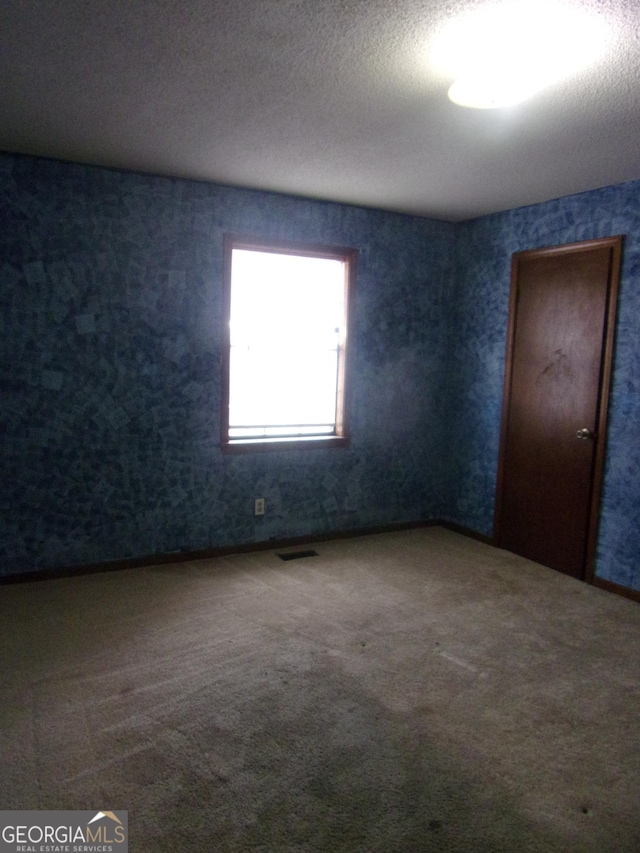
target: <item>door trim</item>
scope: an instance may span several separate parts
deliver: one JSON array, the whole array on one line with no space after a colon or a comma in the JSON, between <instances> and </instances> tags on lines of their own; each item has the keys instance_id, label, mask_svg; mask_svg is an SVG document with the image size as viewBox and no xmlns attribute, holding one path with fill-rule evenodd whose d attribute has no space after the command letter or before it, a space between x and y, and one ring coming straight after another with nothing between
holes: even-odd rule
<instances>
[{"instance_id":1,"label":"door trim","mask_svg":"<svg viewBox=\"0 0 640 853\"><path fill-rule=\"evenodd\" d=\"M518 252L512 254L508 321L499 454L497 474L493 538L496 545L500 542L502 530L502 502L504 483L504 471L512 379L517 303L517 285L521 260L583 251L590 248L597 249L610 248L609 277L601 367L598 393L597 434L592 476L583 579L593 584L602 487L603 483L608 407L613 356L618 291L623 236L615 236L568 244Z\"/></svg>"}]
</instances>

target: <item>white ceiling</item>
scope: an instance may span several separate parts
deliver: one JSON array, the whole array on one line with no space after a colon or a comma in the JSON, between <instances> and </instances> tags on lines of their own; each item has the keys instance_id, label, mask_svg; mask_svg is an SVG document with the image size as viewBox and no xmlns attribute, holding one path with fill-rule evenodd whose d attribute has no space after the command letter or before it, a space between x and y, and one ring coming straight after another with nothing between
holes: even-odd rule
<instances>
[{"instance_id":1,"label":"white ceiling","mask_svg":"<svg viewBox=\"0 0 640 853\"><path fill-rule=\"evenodd\" d=\"M472 3L467 0L1 0L0 11L0 149L141 171L286 192L456 221L640 177L640 0L573 0L573 5L589 6L611 28L614 36L605 57L594 67L550 87L519 107L493 111L468 110L451 104L446 93L451 81L431 70L429 49L442 26Z\"/></svg>"}]
</instances>

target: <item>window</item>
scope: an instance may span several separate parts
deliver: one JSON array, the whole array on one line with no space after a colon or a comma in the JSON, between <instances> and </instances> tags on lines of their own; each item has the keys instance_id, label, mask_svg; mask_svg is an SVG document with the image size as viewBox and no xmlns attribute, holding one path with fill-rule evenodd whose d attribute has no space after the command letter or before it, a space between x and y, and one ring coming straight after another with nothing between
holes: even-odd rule
<instances>
[{"instance_id":1,"label":"window","mask_svg":"<svg viewBox=\"0 0 640 853\"><path fill-rule=\"evenodd\" d=\"M223 356L222 446L228 450L265 449L286 446L345 446L348 439L346 419L346 370L349 305L352 297L356 250L274 244L227 237L225 241L225 336Z\"/></svg>"}]
</instances>

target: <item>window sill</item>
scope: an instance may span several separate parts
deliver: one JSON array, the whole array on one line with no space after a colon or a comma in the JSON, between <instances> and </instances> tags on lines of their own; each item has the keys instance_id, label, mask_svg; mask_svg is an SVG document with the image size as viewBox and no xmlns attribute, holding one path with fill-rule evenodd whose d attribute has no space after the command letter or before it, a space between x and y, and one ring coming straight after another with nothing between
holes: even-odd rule
<instances>
[{"instance_id":1,"label":"window sill","mask_svg":"<svg viewBox=\"0 0 640 853\"><path fill-rule=\"evenodd\" d=\"M235 439L230 441L222 442L221 447L223 453L236 454L275 451L292 451L313 449L343 448L349 446L349 439L344 436L323 436L311 437L305 436L300 438L254 439Z\"/></svg>"}]
</instances>

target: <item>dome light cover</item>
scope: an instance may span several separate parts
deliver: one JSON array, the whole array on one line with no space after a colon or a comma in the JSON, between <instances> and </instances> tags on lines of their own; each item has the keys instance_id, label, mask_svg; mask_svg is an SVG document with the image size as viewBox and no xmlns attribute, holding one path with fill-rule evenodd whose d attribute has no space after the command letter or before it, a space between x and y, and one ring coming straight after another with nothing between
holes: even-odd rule
<instances>
[{"instance_id":1,"label":"dome light cover","mask_svg":"<svg viewBox=\"0 0 640 853\"><path fill-rule=\"evenodd\" d=\"M505 107L522 102L550 84L586 67L602 55L608 40L608 29L604 21L586 8L540 0L515 0L483 7L453 21L440 32L432 51L431 60L436 70L454 80L449 90L449 98L458 105L482 109Z\"/></svg>"}]
</instances>

